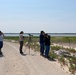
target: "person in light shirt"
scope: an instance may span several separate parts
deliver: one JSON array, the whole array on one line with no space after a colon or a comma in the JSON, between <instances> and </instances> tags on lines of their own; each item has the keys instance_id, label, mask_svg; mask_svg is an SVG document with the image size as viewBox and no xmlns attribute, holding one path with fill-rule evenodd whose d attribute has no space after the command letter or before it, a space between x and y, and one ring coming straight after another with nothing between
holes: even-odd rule
<instances>
[{"instance_id":1,"label":"person in light shirt","mask_svg":"<svg viewBox=\"0 0 76 75\"><path fill-rule=\"evenodd\" d=\"M19 47L20 54L23 54L22 48L23 48L24 41L25 37L23 36L24 32L22 31L21 31L19 36L20 48Z\"/></svg>"},{"instance_id":2,"label":"person in light shirt","mask_svg":"<svg viewBox=\"0 0 76 75\"><path fill-rule=\"evenodd\" d=\"M3 32L0 31L0 55L4 55L3 54L1 50L3 46L3 39L4 35Z\"/></svg>"}]
</instances>

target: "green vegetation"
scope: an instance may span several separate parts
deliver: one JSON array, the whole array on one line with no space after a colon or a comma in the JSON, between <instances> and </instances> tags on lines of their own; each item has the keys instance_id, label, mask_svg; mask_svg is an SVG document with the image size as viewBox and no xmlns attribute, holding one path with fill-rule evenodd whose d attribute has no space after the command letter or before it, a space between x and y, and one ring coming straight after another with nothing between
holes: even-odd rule
<instances>
[{"instance_id":1,"label":"green vegetation","mask_svg":"<svg viewBox=\"0 0 76 75\"><path fill-rule=\"evenodd\" d=\"M51 43L74 43L75 45L76 41L76 37L51 37ZM18 36L17 36L5 36L4 39L17 40L18 42L19 38ZM39 41L39 37L37 36L33 36L32 39L34 42L38 42ZM28 36L25 36L25 41L28 41Z\"/></svg>"},{"instance_id":2,"label":"green vegetation","mask_svg":"<svg viewBox=\"0 0 76 75\"><path fill-rule=\"evenodd\" d=\"M59 46L51 46L51 49L54 50L60 50L62 48Z\"/></svg>"},{"instance_id":3,"label":"green vegetation","mask_svg":"<svg viewBox=\"0 0 76 75\"><path fill-rule=\"evenodd\" d=\"M60 56L62 57L58 57L58 60L61 64L61 66L66 65L66 62L64 56Z\"/></svg>"},{"instance_id":4,"label":"green vegetation","mask_svg":"<svg viewBox=\"0 0 76 75\"><path fill-rule=\"evenodd\" d=\"M5 36L4 39L13 40L18 41L19 39L19 37L11 36Z\"/></svg>"},{"instance_id":5,"label":"green vegetation","mask_svg":"<svg viewBox=\"0 0 76 75\"><path fill-rule=\"evenodd\" d=\"M19 41L19 37L17 36L5 36L4 39L12 40ZM32 42L38 42L39 41L39 37L34 36L32 39ZM28 42L28 38L30 37L26 36L25 38L25 42Z\"/></svg>"},{"instance_id":6,"label":"green vegetation","mask_svg":"<svg viewBox=\"0 0 76 75\"><path fill-rule=\"evenodd\" d=\"M58 51L63 48L60 47L58 46L52 46L51 48L51 52L49 53L52 58L57 59L58 59L59 63L60 61L61 66L65 66L64 65L68 66L70 72L75 75L76 71L76 57L70 55L70 53L76 53L76 50L74 49L64 48L62 49L66 51L67 51L64 55L60 56L54 53L54 50ZM65 54L68 52L68 54L66 56ZM68 65L69 63L69 67ZM69 55L69 56L68 57L68 55ZM66 59L66 60L65 61L65 59ZM67 61L68 61L68 62L67 63Z\"/></svg>"},{"instance_id":7,"label":"green vegetation","mask_svg":"<svg viewBox=\"0 0 76 75\"><path fill-rule=\"evenodd\" d=\"M71 52L72 53L76 53L76 50L72 48L68 49L70 48L64 48L65 50Z\"/></svg>"},{"instance_id":8,"label":"green vegetation","mask_svg":"<svg viewBox=\"0 0 76 75\"><path fill-rule=\"evenodd\" d=\"M54 59L57 59L58 57L57 53L56 55L52 49L51 52L49 54L50 57Z\"/></svg>"},{"instance_id":9,"label":"green vegetation","mask_svg":"<svg viewBox=\"0 0 76 75\"><path fill-rule=\"evenodd\" d=\"M69 58L70 68L69 66L69 71L73 74L75 74L76 70L76 57L71 57L73 58Z\"/></svg>"},{"instance_id":10,"label":"green vegetation","mask_svg":"<svg viewBox=\"0 0 76 75\"><path fill-rule=\"evenodd\" d=\"M76 36L71 36L73 37L52 37L51 40L53 43L76 43Z\"/></svg>"}]
</instances>

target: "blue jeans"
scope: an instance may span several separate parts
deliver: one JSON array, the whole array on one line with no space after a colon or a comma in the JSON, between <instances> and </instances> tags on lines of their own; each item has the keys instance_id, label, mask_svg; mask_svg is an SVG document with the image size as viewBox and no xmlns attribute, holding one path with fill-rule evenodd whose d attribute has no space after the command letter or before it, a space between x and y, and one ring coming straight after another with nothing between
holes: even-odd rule
<instances>
[{"instance_id":1,"label":"blue jeans","mask_svg":"<svg viewBox=\"0 0 76 75\"><path fill-rule=\"evenodd\" d=\"M49 56L50 46L49 45L45 45L46 49L45 52L45 56Z\"/></svg>"},{"instance_id":2,"label":"blue jeans","mask_svg":"<svg viewBox=\"0 0 76 75\"><path fill-rule=\"evenodd\" d=\"M0 50L3 46L3 43L4 42L0 41Z\"/></svg>"},{"instance_id":3,"label":"blue jeans","mask_svg":"<svg viewBox=\"0 0 76 75\"><path fill-rule=\"evenodd\" d=\"M40 52L43 56L44 52L44 43L40 43Z\"/></svg>"}]
</instances>

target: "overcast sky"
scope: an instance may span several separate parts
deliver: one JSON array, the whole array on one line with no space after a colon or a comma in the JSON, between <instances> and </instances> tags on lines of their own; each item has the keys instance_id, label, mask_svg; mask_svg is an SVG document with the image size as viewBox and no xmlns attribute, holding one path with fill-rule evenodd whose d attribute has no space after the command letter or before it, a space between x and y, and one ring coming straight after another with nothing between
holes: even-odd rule
<instances>
[{"instance_id":1,"label":"overcast sky","mask_svg":"<svg viewBox=\"0 0 76 75\"><path fill-rule=\"evenodd\" d=\"M42 30L46 31L44 32L55 33L76 33L76 0L0 0L0 30L4 32L5 33L19 33L17 32L24 31L26 33L38 33Z\"/></svg>"}]
</instances>

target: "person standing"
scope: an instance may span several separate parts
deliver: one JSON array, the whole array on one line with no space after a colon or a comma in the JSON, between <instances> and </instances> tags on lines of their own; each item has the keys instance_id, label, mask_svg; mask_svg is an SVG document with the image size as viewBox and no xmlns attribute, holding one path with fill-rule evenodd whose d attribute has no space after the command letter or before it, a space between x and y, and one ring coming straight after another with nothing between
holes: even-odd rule
<instances>
[{"instance_id":1,"label":"person standing","mask_svg":"<svg viewBox=\"0 0 76 75\"><path fill-rule=\"evenodd\" d=\"M45 57L47 58L51 58L49 57L50 45L50 35L46 34L45 35Z\"/></svg>"},{"instance_id":2,"label":"person standing","mask_svg":"<svg viewBox=\"0 0 76 75\"><path fill-rule=\"evenodd\" d=\"M3 39L4 35L3 32L0 31L0 55L4 55L3 54L1 50L3 46Z\"/></svg>"},{"instance_id":3,"label":"person standing","mask_svg":"<svg viewBox=\"0 0 76 75\"><path fill-rule=\"evenodd\" d=\"M44 31L41 31L40 35L39 39L40 37L40 55L42 55L43 57L44 53L44 43L45 35Z\"/></svg>"},{"instance_id":4,"label":"person standing","mask_svg":"<svg viewBox=\"0 0 76 75\"><path fill-rule=\"evenodd\" d=\"M19 37L20 49L19 47L20 53L21 54L23 54L22 47L23 49L24 39L24 35L23 37L24 32L22 31L21 30Z\"/></svg>"}]
</instances>

